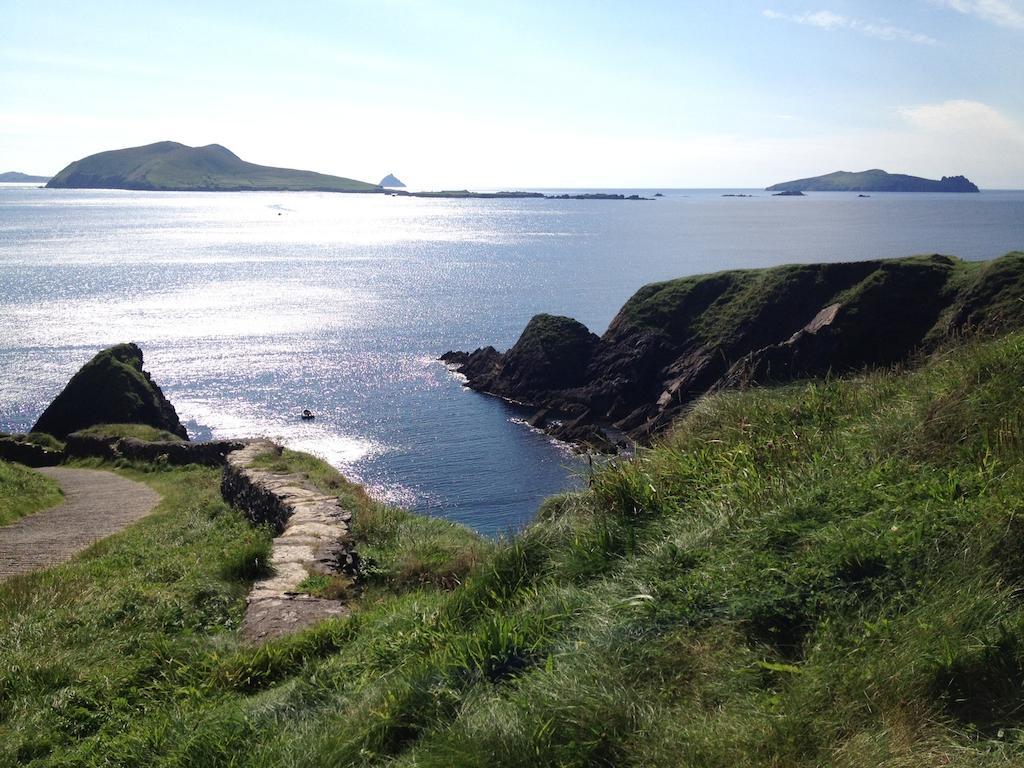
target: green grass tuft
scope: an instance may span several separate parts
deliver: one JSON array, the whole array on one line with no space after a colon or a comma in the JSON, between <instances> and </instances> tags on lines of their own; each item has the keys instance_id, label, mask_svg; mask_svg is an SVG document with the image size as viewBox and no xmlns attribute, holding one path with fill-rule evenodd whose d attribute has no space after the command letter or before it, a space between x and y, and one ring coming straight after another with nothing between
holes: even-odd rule
<instances>
[{"instance_id":1,"label":"green grass tuft","mask_svg":"<svg viewBox=\"0 0 1024 768\"><path fill-rule=\"evenodd\" d=\"M354 595L352 580L346 576L334 574L311 574L298 585L298 589L303 592L318 597L333 600L350 600Z\"/></svg>"},{"instance_id":2,"label":"green grass tuft","mask_svg":"<svg viewBox=\"0 0 1024 768\"><path fill-rule=\"evenodd\" d=\"M63 499L63 495L56 483L40 473L21 465L0 460L0 526L7 525L24 516L59 504Z\"/></svg>"},{"instance_id":3,"label":"green grass tuft","mask_svg":"<svg viewBox=\"0 0 1024 768\"><path fill-rule=\"evenodd\" d=\"M113 438L133 438L144 441L153 442L184 442L182 438L170 432L144 424L100 424L76 431L75 435L108 439Z\"/></svg>"}]
</instances>

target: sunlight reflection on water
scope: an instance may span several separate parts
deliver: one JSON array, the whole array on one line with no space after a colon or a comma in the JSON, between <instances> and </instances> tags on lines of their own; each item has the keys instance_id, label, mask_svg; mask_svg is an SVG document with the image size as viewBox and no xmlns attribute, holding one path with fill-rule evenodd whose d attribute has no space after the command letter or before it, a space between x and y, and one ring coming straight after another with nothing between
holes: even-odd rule
<instances>
[{"instance_id":1,"label":"sunlight reflection on water","mask_svg":"<svg viewBox=\"0 0 1024 768\"><path fill-rule=\"evenodd\" d=\"M783 263L944 252L971 258L993 257L1024 243L1024 194L998 193L967 196L811 196L796 203L766 197L722 200L719 192L669 191L657 202L506 200L438 200L310 193L191 194L39 189L30 186L0 188L0 430L25 430L78 367L104 346L131 339L141 344L150 369L196 437L232 437L263 434L324 457L387 501L457 520L492 534L524 524L544 497L578 484L581 460L520 422L529 412L465 390L436 357L448 350L511 345L532 315L540 311L575 316L599 334L632 291L647 282L700 272ZM305 406L319 414L312 424L296 418Z\"/></svg>"}]
</instances>

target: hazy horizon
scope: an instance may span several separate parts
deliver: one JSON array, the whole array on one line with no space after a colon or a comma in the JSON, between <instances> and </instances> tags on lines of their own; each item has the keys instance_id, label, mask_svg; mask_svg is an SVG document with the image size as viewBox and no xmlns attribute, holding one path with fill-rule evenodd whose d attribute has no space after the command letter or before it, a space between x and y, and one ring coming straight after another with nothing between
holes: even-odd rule
<instances>
[{"instance_id":1,"label":"hazy horizon","mask_svg":"<svg viewBox=\"0 0 1024 768\"><path fill-rule=\"evenodd\" d=\"M734 2L710 9L697 2L648 4L639 10L574 2L483 8L466 2L337 2L290 8L265 2L217 9L186 1L171 9L139 8L121 3L5 5L0 96L0 170L52 176L70 162L97 152L173 139L194 147L217 142L253 163L311 170L373 182L392 172L414 188L759 188L788 179L873 168L931 178L963 174L985 189L1024 189L1024 0L911 0L898 6L876 0Z\"/></svg>"}]
</instances>

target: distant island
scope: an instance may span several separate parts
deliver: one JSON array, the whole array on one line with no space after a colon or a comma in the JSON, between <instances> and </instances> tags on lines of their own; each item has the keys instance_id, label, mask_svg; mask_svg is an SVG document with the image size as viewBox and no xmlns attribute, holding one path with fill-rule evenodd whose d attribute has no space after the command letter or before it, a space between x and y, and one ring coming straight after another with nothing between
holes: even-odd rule
<instances>
[{"instance_id":1,"label":"distant island","mask_svg":"<svg viewBox=\"0 0 1024 768\"><path fill-rule=\"evenodd\" d=\"M48 182L52 177L31 175L13 171L9 172L0 173L0 182L15 183L41 183Z\"/></svg>"},{"instance_id":2,"label":"distant island","mask_svg":"<svg viewBox=\"0 0 1024 768\"><path fill-rule=\"evenodd\" d=\"M170 140L144 146L101 152L73 162L46 183L48 188L116 189L147 191L308 191L386 194L390 196L457 199L524 198L590 200L645 200L642 196L595 192L550 195L539 192L521 191L477 192L466 190L453 190L412 192L399 188L405 185L393 175L386 176L379 185L310 171L264 166L244 161L228 149L217 144L194 148Z\"/></svg>"},{"instance_id":3,"label":"distant island","mask_svg":"<svg viewBox=\"0 0 1024 768\"><path fill-rule=\"evenodd\" d=\"M428 198L463 199L521 199L528 198L554 200L653 200L636 194L627 196L620 193L585 192L577 193L546 194L541 192L516 191L477 192L466 190L448 190L411 192L399 190L386 192L392 196Z\"/></svg>"},{"instance_id":4,"label":"distant island","mask_svg":"<svg viewBox=\"0 0 1024 768\"><path fill-rule=\"evenodd\" d=\"M816 191L887 192L938 192L975 193L979 192L978 187L962 175L948 177L944 175L939 181L903 174L892 174L880 169L872 169L860 172L839 171L820 176L779 183L766 188L766 191L779 192Z\"/></svg>"},{"instance_id":5,"label":"distant island","mask_svg":"<svg viewBox=\"0 0 1024 768\"><path fill-rule=\"evenodd\" d=\"M191 147L172 141L164 141L144 146L101 152L71 163L48 182L48 188L95 188L162 191L245 191L249 190L280 191L379 192L381 187L366 182L308 171L258 165L244 161L225 147L215 144L199 147Z\"/></svg>"}]
</instances>

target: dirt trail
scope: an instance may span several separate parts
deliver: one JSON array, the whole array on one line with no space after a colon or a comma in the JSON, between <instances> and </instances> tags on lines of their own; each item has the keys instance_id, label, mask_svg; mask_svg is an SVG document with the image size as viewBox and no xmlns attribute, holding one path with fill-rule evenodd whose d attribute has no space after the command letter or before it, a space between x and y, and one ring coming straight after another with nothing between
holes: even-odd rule
<instances>
[{"instance_id":1,"label":"dirt trail","mask_svg":"<svg viewBox=\"0 0 1024 768\"><path fill-rule=\"evenodd\" d=\"M160 500L161 496L147 486L106 471L60 467L50 467L37 470L58 482L66 497L58 506L24 517L8 526L0 527L0 582L15 575L43 569L67 560L98 540L118 532L149 513Z\"/></svg>"}]
</instances>

